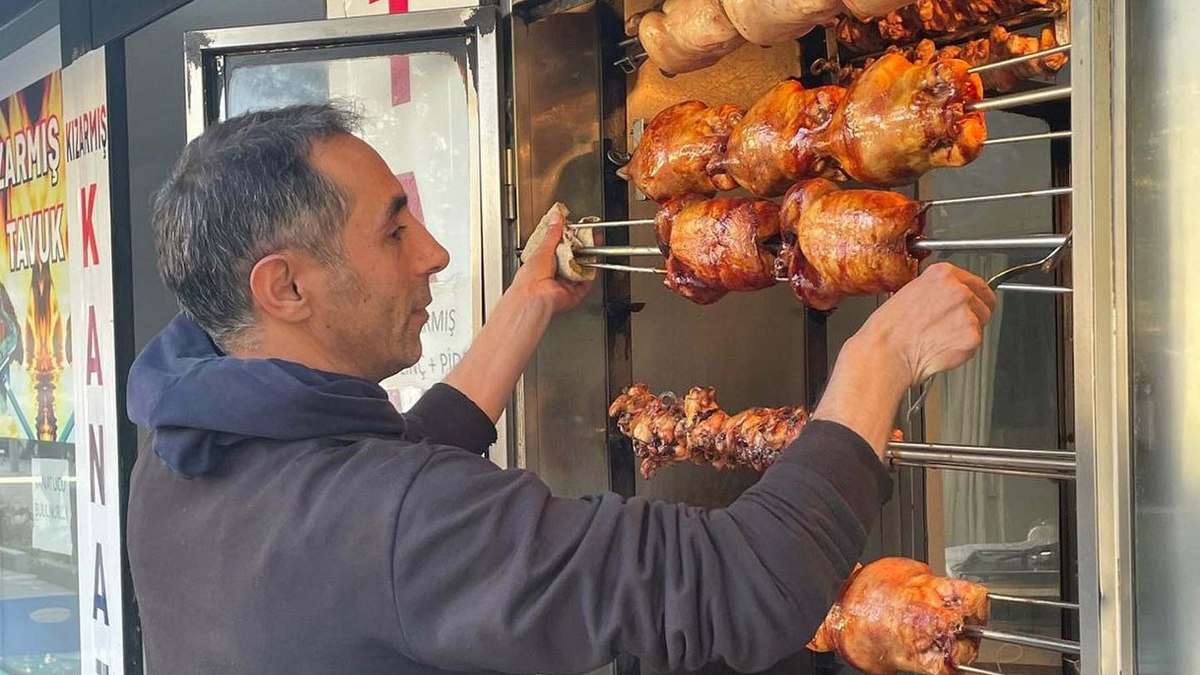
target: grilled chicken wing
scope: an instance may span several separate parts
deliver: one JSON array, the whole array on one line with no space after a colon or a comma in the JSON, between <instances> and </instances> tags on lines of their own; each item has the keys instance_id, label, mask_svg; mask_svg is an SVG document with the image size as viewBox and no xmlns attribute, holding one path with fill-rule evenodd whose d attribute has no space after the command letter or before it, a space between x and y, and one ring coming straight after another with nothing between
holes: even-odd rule
<instances>
[{"instance_id":1,"label":"grilled chicken wing","mask_svg":"<svg viewBox=\"0 0 1200 675\"><path fill-rule=\"evenodd\" d=\"M913 64L900 53L888 53L869 66L848 90L830 125L830 152L846 175L861 182L881 186L896 186L910 183L934 168L963 166L979 156L986 138L986 124L983 112L968 112L967 106L982 99L983 89L979 77L967 72L969 65L962 60L945 60L927 64Z\"/></svg>"},{"instance_id":2,"label":"grilled chicken wing","mask_svg":"<svg viewBox=\"0 0 1200 675\"><path fill-rule=\"evenodd\" d=\"M841 18L837 26L838 39L841 44L860 53L871 53L884 50L890 43L903 44L915 42L922 37L939 36L977 26L988 25L1033 9L1052 7L1058 13L1067 13L1069 6L1068 0L918 0L915 4L885 13L859 13ZM847 0L846 5L850 6L854 0Z\"/></svg>"},{"instance_id":3,"label":"grilled chicken wing","mask_svg":"<svg viewBox=\"0 0 1200 675\"><path fill-rule=\"evenodd\" d=\"M726 16L719 0L666 0L660 9L637 14L630 18L626 25L626 33L631 36L636 35L651 61L662 70L671 74L680 74L707 67L714 64L727 54L731 53L746 42Z\"/></svg>"},{"instance_id":4,"label":"grilled chicken wing","mask_svg":"<svg viewBox=\"0 0 1200 675\"><path fill-rule=\"evenodd\" d=\"M821 175L826 161L824 153L825 137L835 110L846 92L842 87L828 86L807 90L796 80L784 80L758 99L733 130L728 143L725 167L731 177L740 185L753 194L765 197L781 196L797 179Z\"/></svg>"},{"instance_id":5,"label":"grilled chicken wing","mask_svg":"<svg viewBox=\"0 0 1200 675\"><path fill-rule=\"evenodd\" d=\"M640 460L640 471L648 479L661 467L688 460L722 469L745 467L763 471L772 463L780 451L797 438L808 418L804 407L752 408L732 416L719 409L714 388L692 387L681 403L671 392L655 397L644 384L636 384L623 392L610 406L609 415L615 418L619 430L633 440L635 454Z\"/></svg>"},{"instance_id":6,"label":"grilled chicken wing","mask_svg":"<svg viewBox=\"0 0 1200 675\"><path fill-rule=\"evenodd\" d=\"M900 671L931 675L957 675L959 666L971 664L977 659L980 639L964 635L964 626L986 624L990 611L986 587L971 582L934 576L928 564L902 558L882 558L855 570L844 584L839 597L808 647L817 652L836 651L853 667L869 675L892 675Z\"/></svg>"},{"instance_id":7,"label":"grilled chicken wing","mask_svg":"<svg viewBox=\"0 0 1200 675\"><path fill-rule=\"evenodd\" d=\"M665 226L670 231L666 286L698 304L711 304L731 291L753 291L773 285L775 281L774 254L767 246L777 241L780 235L779 207L766 200L742 198L718 198L701 201L680 210Z\"/></svg>"},{"instance_id":8,"label":"grilled chicken wing","mask_svg":"<svg viewBox=\"0 0 1200 675\"><path fill-rule=\"evenodd\" d=\"M745 112L743 108L732 104L710 107L699 101L684 101L659 112L649 124L629 163L617 171L618 175L632 181L647 196L660 203L671 197L692 193L712 196L718 191L732 189L737 185L724 169L726 148L730 134Z\"/></svg>"},{"instance_id":9,"label":"grilled chicken wing","mask_svg":"<svg viewBox=\"0 0 1200 675\"><path fill-rule=\"evenodd\" d=\"M846 295L870 295L895 291L917 276L920 258L909 251L909 242L923 233L923 205L895 192L870 190L842 190L832 182L821 178L799 183L784 196L781 218L784 247L778 260L794 292L806 305L818 310L832 310Z\"/></svg>"}]
</instances>

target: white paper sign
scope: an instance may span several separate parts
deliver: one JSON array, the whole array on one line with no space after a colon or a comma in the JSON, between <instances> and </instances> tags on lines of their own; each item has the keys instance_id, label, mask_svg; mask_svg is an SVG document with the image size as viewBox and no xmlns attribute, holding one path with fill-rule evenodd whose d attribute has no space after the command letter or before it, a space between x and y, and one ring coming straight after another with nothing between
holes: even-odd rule
<instances>
[{"instance_id":1,"label":"white paper sign","mask_svg":"<svg viewBox=\"0 0 1200 675\"><path fill-rule=\"evenodd\" d=\"M34 547L41 550L70 556L73 552L71 533L73 516L71 507L70 490L71 484L69 463L66 459L32 458L32 507L33 525L32 542Z\"/></svg>"}]
</instances>

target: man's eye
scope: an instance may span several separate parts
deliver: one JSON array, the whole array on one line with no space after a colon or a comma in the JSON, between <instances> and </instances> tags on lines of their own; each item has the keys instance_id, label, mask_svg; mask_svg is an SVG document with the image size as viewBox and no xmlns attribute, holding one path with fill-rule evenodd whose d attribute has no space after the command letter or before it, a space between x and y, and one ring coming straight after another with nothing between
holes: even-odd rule
<instances>
[{"instance_id":1,"label":"man's eye","mask_svg":"<svg viewBox=\"0 0 1200 675\"><path fill-rule=\"evenodd\" d=\"M404 226L400 226L393 229L389 235L390 238L399 240L398 239L402 238L403 233L406 228Z\"/></svg>"}]
</instances>

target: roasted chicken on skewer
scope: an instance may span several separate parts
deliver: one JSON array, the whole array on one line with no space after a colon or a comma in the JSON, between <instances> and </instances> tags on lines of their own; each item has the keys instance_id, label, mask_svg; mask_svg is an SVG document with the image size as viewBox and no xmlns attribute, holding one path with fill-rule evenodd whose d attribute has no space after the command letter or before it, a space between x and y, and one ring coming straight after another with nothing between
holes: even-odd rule
<instances>
[{"instance_id":1,"label":"roasted chicken on skewer","mask_svg":"<svg viewBox=\"0 0 1200 675\"><path fill-rule=\"evenodd\" d=\"M780 196L799 179L829 174L825 152L825 134L846 91L843 87L829 86L806 90L797 80L784 80L758 99L734 128L728 142L724 166L732 178L750 193L764 197Z\"/></svg>"},{"instance_id":2,"label":"roasted chicken on skewer","mask_svg":"<svg viewBox=\"0 0 1200 675\"><path fill-rule=\"evenodd\" d=\"M990 25L1004 19L1014 17L1030 10L1051 7L1062 13L1068 12L1068 3L1064 0L918 0L914 4L884 13L876 13L870 17L844 17L838 21L837 32L839 43L859 53L872 53L884 50L892 43L912 43L923 37L934 37L958 32L968 28Z\"/></svg>"},{"instance_id":3,"label":"roasted chicken on skewer","mask_svg":"<svg viewBox=\"0 0 1200 675\"><path fill-rule=\"evenodd\" d=\"M969 41L961 45L950 45L939 49L932 40L923 40L915 47L904 51L905 55L915 62L924 64L947 59L960 59L975 67L1049 50L1060 46L1053 30L1047 28L1042 31L1039 37L1011 32L1000 26L992 27L988 37ZM999 92L1011 91L1023 82L1035 78L1049 78L1057 74L1069 60L1067 54L1059 53L1025 61L1011 66L985 71L979 75L986 91ZM839 71L839 80L850 84L863 72L863 68L846 67Z\"/></svg>"},{"instance_id":4,"label":"roasted chicken on skewer","mask_svg":"<svg viewBox=\"0 0 1200 675\"><path fill-rule=\"evenodd\" d=\"M980 639L966 634L965 627L986 625L990 611L987 587L967 581L935 576L927 564L913 560L893 557L880 559L856 568L844 584L838 598L807 648L817 652L837 652L853 667L868 675L892 675L901 672L929 675L957 675L959 666L971 665L978 656Z\"/></svg>"},{"instance_id":5,"label":"roasted chicken on skewer","mask_svg":"<svg viewBox=\"0 0 1200 675\"><path fill-rule=\"evenodd\" d=\"M978 158L987 135L984 112L970 112L969 106L983 99L983 87L979 76L968 72L970 66L964 61L952 59L916 65L899 53L889 53L870 65L847 91L828 129L829 153L847 176L868 185L893 186L909 184L931 169L962 166Z\"/></svg>"},{"instance_id":6,"label":"roasted chicken on skewer","mask_svg":"<svg viewBox=\"0 0 1200 675\"><path fill-rule=\"evenodd\" d=\"M780 450L795 440L808 418L802 406L774 408L752 408L731 416L719 409L713 388L692 387L682 401L672 394L654 395L645 384L636 384L619 395L610 406L609 416L616 419L619 430L632 439L642 475L647 479L664 466L685 461L710 465L719 469L746 467L761 471L772 463Z\"/></svg>"},{"instance_id":7,"label":"roasted chicken on skewer","mask_svg":"<svg viewBox=\"0 0 1200 675\"><path fill-rule=\"evenodd\" d=\"M709 108L697 100L673 105L654 117L628 163L617 172L634 183L643 193L658 202L691 193L707 195L740 186L759 196L778 196L794 180L816 177L848 177L872 185L891 186L909 183L933 168L961 166L978 157L987 134L984 113L967 111L969 105L983 99L979 76L968 73L968 63L950 58L927 64L914 64L899 54L890 54L871 64L848 90L833 86L807 90L790 79L769 90L747 111L728 105Z\"/></svg>"},{"instance_id":8,"label":"roasted chicken on skewer","mask_svg":"<svg viewBox=\"0 0 1200 675\"><path fill-rule=\"evenodd\" d=\"M720 198L705 200L683 197L686 201L664 209L665 215L656 221L659 231L668 232L665 285L670 289L699 304L711 304L731 291L754 291L776 284L775 254L772 248L780 238L779 207L766 200L742 198Z\"/></svg>"},{"instance_id":9,"label":"roasted chicken on skewer","mask_svg":"<svg viewBox=\"0 0 1200 675\"><path fill-rule=\"evenodd\" d=\"M871 295L896 291L918 276L920 262L928 253L914 254L909 245L924 229L924 205L895 192L872 190L841 190L833 181L813 179L796 184L785 196L780 214L784 246L779 256L778 270L786 276L797 297L809 307L824 311L833 309L844 296Z\"/></svg>"},{"instance_id":10,"label":"roasted chicken on skewer","mask_svg":"<svg viewBox=\"0 0 1200 675\"><path fill-rule=\"evenodd\" d=\"M786 406L774 408L753 407L732 415L720 409L712 387L692 387L682 400L671 393L655 396L645 384L636 384L622 392L612 403L608 412L621 432L632 439L635 456L640 460L640 472L648 480L659 468L686 461L721 469L748 468L762 472L774 462L779 453L798 437L809 416L803 406ZM896 429L892 439L901 440L901 433Z\"/></svg>"},{"instance_id":11,"label":"roasted chicken on skewer","mask_svg":"<svg viewBox=\"0 0 1200 675\"><path fill-rule=\"evenodd\" d=\"M670 198L690 194L712 195L719 191L732 190L737 185L724 169L726 147L731 133L746 111L735 105L708 106L699 101L685 101L667 108L656 115L646 128L642 139L628 163L618 170L618 175L634 182L645 195L660 203Z\"/></svg>"}]
</instances>

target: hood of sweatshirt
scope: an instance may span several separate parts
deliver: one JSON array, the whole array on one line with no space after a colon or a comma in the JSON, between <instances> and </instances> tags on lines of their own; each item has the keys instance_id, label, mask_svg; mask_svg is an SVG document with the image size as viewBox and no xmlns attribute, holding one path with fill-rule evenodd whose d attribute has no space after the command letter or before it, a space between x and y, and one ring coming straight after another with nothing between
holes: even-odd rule
<instances>
[{"instance_id":1,"label":"hood of sweatshirt","mask_svg":"<svg viewBox=\"0 0 1200 675\"><path fill-rule=\"evenodd\" d=\"M128 413L132 422L155 431L154 451L173 472L190 479L214 471L232 449L244 441L255 439L290 441L366 434L403 438L406 422L377 383L358 377L319 371L294 362L275 359L243 359L225 355L193 320L180 314L149 342L130 369L127 393Z\"/></svg>"}]
</instances>

